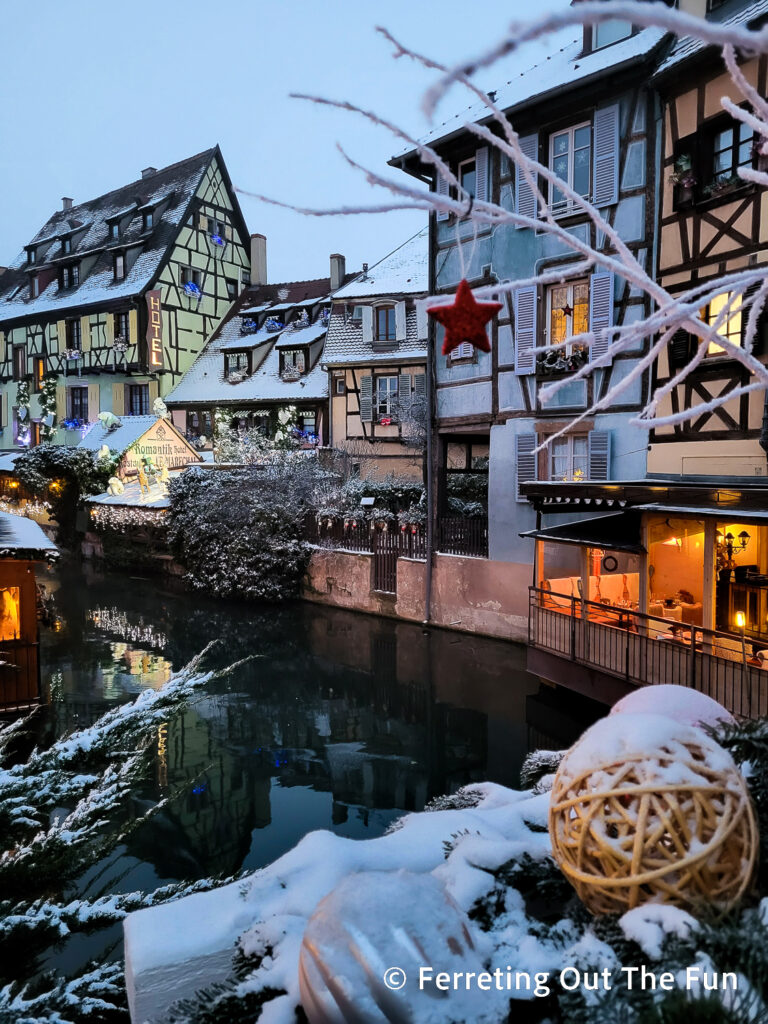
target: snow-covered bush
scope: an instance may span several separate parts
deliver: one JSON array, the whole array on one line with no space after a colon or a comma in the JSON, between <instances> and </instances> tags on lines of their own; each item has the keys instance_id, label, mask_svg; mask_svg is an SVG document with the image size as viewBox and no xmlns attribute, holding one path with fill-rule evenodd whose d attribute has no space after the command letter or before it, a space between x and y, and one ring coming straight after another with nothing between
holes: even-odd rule
<instances>
[{"instance_id":1,"label":"snow-covered bush","mask_svg":"<svg viewBox=\"0 0 768 1024\"><path fill-rule=\"evenodd\" d=\"M76 514L79 503L83 497L103 492L106 488L109 478L115 474L118 458L117 453L112 453L110 458L98 458L91 450L52 445L41 445L31 450L21 453L15 462L14 471L20 482L36 497L51 503L51 516L59 525L59 539L67 544L74 539Z\"/></svg>"},{"instance_id":2,"label":"snow-covered bush","mask_svg":"<svg viewBox=\"0 0 768 1024\"><path fill-rule=\"evenodd\" d=\"M223 597L243 597L256 600L281 601L297 596L301 579L309 560L310 550L303 538L305 517L315 511L317 491L322 488L325 475L311 454L280 452L261 464L221 471L189 471L172 482L170 489L169 540L187 571L186 579L194 589L206 590Z\"/></svg>"}]
</instances>

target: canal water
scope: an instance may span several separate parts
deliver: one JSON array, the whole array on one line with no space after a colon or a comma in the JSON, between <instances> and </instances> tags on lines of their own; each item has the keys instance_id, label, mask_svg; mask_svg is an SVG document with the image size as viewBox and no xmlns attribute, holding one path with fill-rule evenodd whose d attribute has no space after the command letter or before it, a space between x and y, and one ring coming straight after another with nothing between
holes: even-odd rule
<instances>
[{"instance_id":1,"label":"canal water","mask_svg":"<svg viewBox=\"0 0 768 1024\"><path fill-rule=\"evenodd\" d=\"M158 729L153 777L135 797L135 814L165 798L167 804L104 860L87 872L67 895L94 898L110 893L149 890L165 883L256 869L281 855L310 830L323 829L354 838L375 838L403 813L420 810L432 798L482 779L516 787L522 761L529 749L567 746L604 711L598 705L543 685L526 671L523 646L300 603L282 607L264 607L212 600L151 579L101 573L76 565L43 572L40 579L54 599L55 619L41 634L42 678L51 689L53 726L59 734L91 724L107 709L149 687L158 688L212 640L220 641L206 663L222 668L248 656L256 656L216 682L184 712ZM71 970L106 945L103 932L95 943L82 938L52 953L45 966ZM115 956L120 956L120 928L108 938Z\"/></svg>"}]
</instances>

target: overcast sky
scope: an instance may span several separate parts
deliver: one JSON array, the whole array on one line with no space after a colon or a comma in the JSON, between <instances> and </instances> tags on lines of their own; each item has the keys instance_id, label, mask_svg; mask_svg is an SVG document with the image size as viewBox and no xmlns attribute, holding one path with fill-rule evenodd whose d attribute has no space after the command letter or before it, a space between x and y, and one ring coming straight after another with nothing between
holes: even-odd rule
<instances>
[{"instance_id":1,"label":"overcast sky","mask_svg":"<svg viewBox=\"0 0 768 1024\"><path fill-rule=\"evenodd\" d=\"M148 164L159 168L219 143L235 185L291 203L323 208L385 201L387 195L371 188L336 152L337 140L362 164L399 176L385 161L403 147L384 130L368 126L356 117L287 98L293 90L352 101L419 135L429 128L418 104L434 76L405 59L393 60L390 47L374 30L381 23L408 46L450 64L491 46L512 19L567 5L568 0L537 0L535 6L519 0L488 0L479 6L456 0L389 0L386 4L347 0L38 0L31 9L27 4L4 5L3 59L0 63L0 265L11 261L67 195L81 202L134 180ZM342 251L349 269L377 260L423 226L423 214L411 213L325 218L306 217L241 196L241 205L250 230L268 237L268 274L271 281L304 279L328 274L328 254ZM502 80L543 58L541 43L497 74ZM440 108L438 122L469 103L467 93L456 89ZM498 81L494 72L484 83L490 89Z\"/></svg>"}]
</instances>

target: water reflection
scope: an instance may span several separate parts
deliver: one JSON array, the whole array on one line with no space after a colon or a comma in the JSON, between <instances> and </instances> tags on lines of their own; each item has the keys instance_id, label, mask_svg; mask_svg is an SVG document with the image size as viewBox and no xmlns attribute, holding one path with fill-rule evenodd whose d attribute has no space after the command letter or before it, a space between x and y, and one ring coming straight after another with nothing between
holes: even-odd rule
<instances>
[{"instance_id":1,"label":"water reflection","mask_svg":"<svg viewBox=\"0 0 768 1024\"><path fill-rule=\"evenodd\" d=\"M156 581L101 575L64 567L44 580L56 599L58 616L42 638L43 680L51 686L54 729L59 732L93 722L105 709L147 687L157 688L213 638L223 641L207 658L211 667L222 667L252 654L257 656L214 684L182 714L159 726L154 777L136 797L135 814L164 798L168 803L107 860L81 879L80 891L93 895L263 866L314 828L328 828L340 835L371 839L405 811L418 810L432 797L484 778L516 786L521 762L530 745L563 746L600 713L593 705L548 689L524 671L524 649L503 643L303 604L280 609L225 604L158 586Z\"/></svg>"}]
</instances>

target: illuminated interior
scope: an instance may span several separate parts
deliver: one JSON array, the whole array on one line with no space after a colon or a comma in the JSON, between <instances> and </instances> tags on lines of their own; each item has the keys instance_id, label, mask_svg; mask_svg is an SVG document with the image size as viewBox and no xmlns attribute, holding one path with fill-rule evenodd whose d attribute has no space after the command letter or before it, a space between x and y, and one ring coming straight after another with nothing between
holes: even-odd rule
<instances>
[{"instance_id":1,"label":"illuminated interior","mask_svg":"<svg viewBox=\"0 0 768 1024\"><path fill-rule=\"evenodd\" d=\"M741 311L742 299L741 294L721 293L713 298L711 302L701 311L701 317L707 325L714 326L723 315L717 329L718 333L734 345L741 346L742 340L742 315ZM708 355L720 354L725 351L723 347L711 341L707 350ZM730 303L730 313L726 314L722 313Z\"/></svg>"},{"instance_id":2,"label":"illuminated interior","mask_svg":"<svg viewBox=\"0 0 768 1024\"><path fill-rule=\"evenodd\" d=\"M768 636L768 547L765 536L765 528L755 524L732 521L717 521L715 537L716 565L715 606L716 628L737 633L743 628L749 635L760 637Z\"/></svg>"},{"instance_id":3,"label":"illuminated interior","mask_svg":"<svg viewBox=\"0 0 768 1024\"><path fill-rule=\"evenodd\" d=\"M20 591L18 587L2 587L0 591L0 641L6 641L18 639L21 635L20 620Z\"/></svg>"},{"instance_id":4,"label":"illuminated interior","mask_svg":"<svg viewBox=\"0 0 768 1024\"><path fill-rule=\"evenodd\" d=\"M593 604L589 606L589 618L600 619L602 612L600 605L607 611L611 609L639 609L640 560L638 555L626 552L582 547L545 541L540 547L539 585L547 594L545 602L550 608L570 608L571 598L579 599L583 595L584 583L582 574L583 558L587 559L588 594L584 595Z\"/></svg>"},{"instance_id":5,"label":"illuminated interior","mask_svg":"<svg viewBox=\"0 0 768 1024\"><path fill-rule=\"evenodd\" d=\"M658 516L650 519L648 534L648 614L694 625L703 625L704 557L704 521Z\"/></svg>"}]
</instances>

